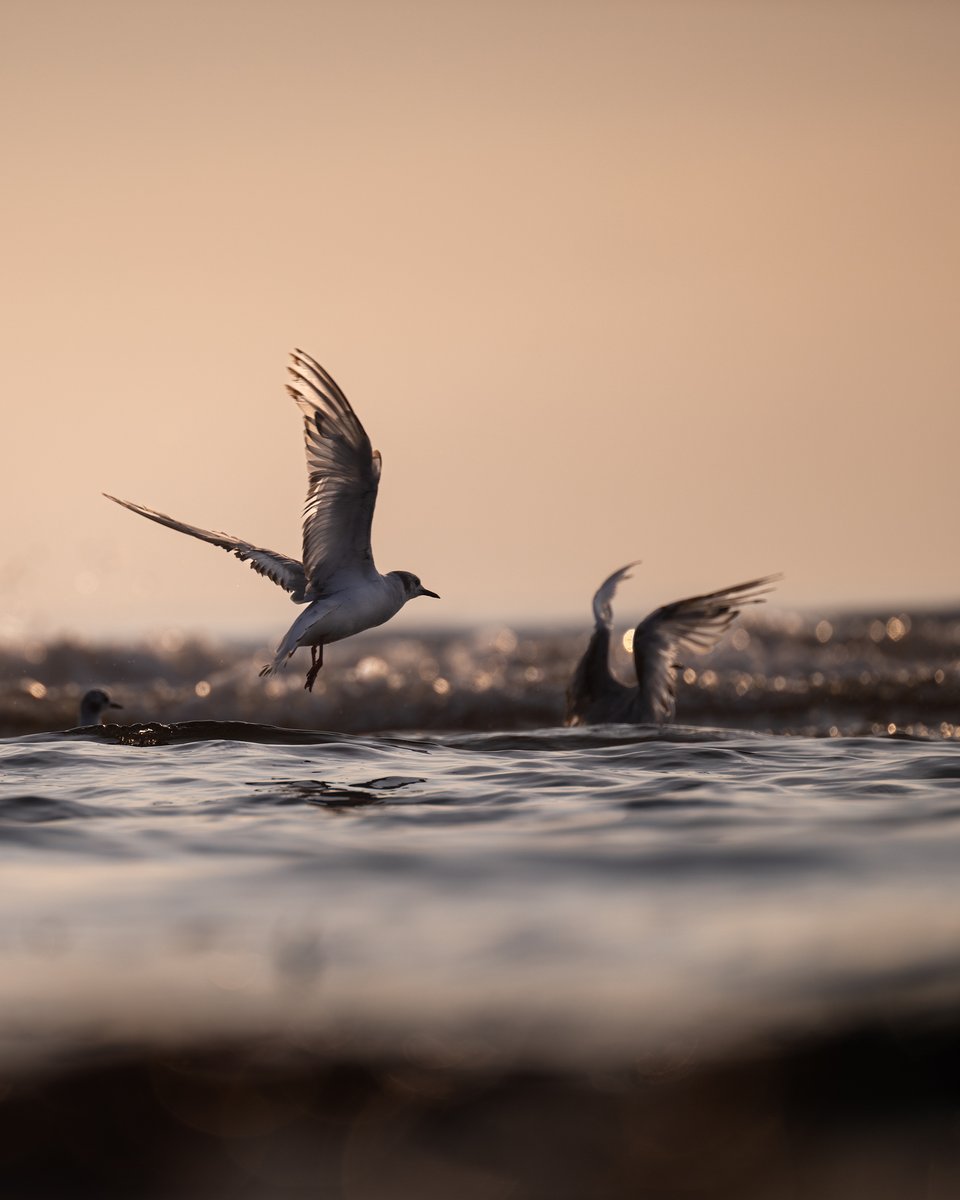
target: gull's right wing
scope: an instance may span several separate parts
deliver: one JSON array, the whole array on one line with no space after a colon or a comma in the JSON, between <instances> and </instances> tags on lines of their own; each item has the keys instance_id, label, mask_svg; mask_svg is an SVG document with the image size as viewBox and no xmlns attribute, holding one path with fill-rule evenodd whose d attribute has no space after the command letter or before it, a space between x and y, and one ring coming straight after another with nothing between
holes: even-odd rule
<instances>
[{"instance_id":1,"label":"gull's right wing","mask_svg":"<svg viewBox=\"0 0 960 1200\"><path fill-rule=\"evenodd\" d=\"M248 562L255 571L273 581L289 593L296 603L306 602L306 577L301 563L278 553L257 547L227 534L205 530L185 523L140 505L122 500L105 493L105 497L133 512L174 530L193 536L232 553L241 561Z\"/></svg>"},{"instance_id":2,"label":"gull's right wing","mask_svg":"<svg viewBox=\"0 0 960 1200\"><path fill-rule=\"evenodd\" d=\"M633 652L638 684L637 705L643 720L662 722L671 720L674 714L677 664L675 660L680 647L704 654L717 643L738 615L742 606L762 603L781 575L772 575L671 603L658 609L647 617L636 627L633 642Z\"/></svg>"}]
</instances>

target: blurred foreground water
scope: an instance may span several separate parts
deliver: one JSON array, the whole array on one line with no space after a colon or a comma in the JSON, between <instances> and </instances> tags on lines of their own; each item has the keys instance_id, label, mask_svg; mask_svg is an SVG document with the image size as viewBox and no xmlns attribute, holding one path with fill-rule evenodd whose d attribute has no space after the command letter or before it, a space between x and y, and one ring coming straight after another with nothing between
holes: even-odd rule
<instances>
[{"instance_id":1,"label":"blurred foreground water","mask_svg":"<svg viewBox=\"0 0 960 1200\"><path fill-rule=\"evenodd\" d=\"M299 669L278 685L256 679L265 649L204 646L169 635L152 647L34 645L5 651L5 740L0 743L0 943L0 1194L183 1197L663 1197L955 1197L960 1185L960 614L886 613L807 617L765 613L709 659L688 663L675 728L558 729L564 685L587 636L494 630L413 637L369 636L330 650L322 695L304 696ZM80 733L28 732L70 725L82 690L105 685L124 706L124 724Z\"/></svg>"}]
</instances>

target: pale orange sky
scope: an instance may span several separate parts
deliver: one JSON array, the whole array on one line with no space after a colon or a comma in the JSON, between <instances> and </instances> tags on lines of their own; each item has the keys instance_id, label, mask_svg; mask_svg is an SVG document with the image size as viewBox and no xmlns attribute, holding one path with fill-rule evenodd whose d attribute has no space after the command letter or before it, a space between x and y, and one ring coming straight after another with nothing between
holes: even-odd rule
<instances>
[{"instance_id":1,"label":"pale orange sky","mask_svg":"<svg viewBox=\"0 0 960 1200\"><path fill-rule=\"evenodd\" d=\"M295 614L285 594L221 552L138 519L99 497L103 490L299 557L305 478L299 414L283 390L286 351L302 344L337 377L385 459L373 546L380 569L413 569L444 602L418 601L395 622L588 619L591 590L627 559L645 560L618 614L625 623L659 602L780 569L783 605L958 601L957 538L960 335L960 5L916 0L540 2L43 2L5 4L0 21L0 105L7 182L3 234L4 409L0 631L256 630L278 639Z\"/></svg>"}]
</instances>

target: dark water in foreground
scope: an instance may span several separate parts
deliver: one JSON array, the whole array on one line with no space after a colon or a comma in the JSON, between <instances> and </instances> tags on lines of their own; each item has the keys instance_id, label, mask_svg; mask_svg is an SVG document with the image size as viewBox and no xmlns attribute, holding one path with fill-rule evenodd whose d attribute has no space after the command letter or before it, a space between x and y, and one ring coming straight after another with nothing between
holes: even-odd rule
<instances>
[{"instance_id":1,"label":"dark water in foreground","mask_svg":"<svg viewBox=\"0 0 960 1200\"><path fill-rule=\"evenodd\" d=\"M270 714L306 704L366 734L226 723L252 700L256 653L240 662L189 644L156 651L35 646L8 693L8 718L21 732L0 742L0 1115L0 1195L431 1197L946 1197L960 1194L960 704L960 621L889 614L821 627L750 626L749 642L701 663L681 698L680 719L712 715L708 728L563 730L551 725L578 639L535 640L505 631L443 639L371 641L312 702L293 687L269 695ZM22 733L29 722L93 683L109 686L136 723L87 733Z\"/></svg>"}]
</instances>

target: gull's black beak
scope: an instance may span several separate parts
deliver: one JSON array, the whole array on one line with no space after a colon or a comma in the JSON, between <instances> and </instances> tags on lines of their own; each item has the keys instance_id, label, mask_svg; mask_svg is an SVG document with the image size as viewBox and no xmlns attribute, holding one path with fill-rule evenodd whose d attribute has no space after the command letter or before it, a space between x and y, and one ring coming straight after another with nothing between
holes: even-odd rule
<instances>
[{"instance_id":1,"label":"gull's black beak","mask_svg":"<svg viewBox=\"0 0 960 1200\"><path fill-rule=\"evenodd\" d=\"M433 592L422 587L422 584L418 595L426 596L439 599L440 597L437 593Z\"/></svg>"},{"instance_id":2,"label":"gull's black beak","mask_svg":"<svg viewBox=\"0 0 960 1200\"><path fill-rule=\"evenodd\" d=\"M120 704L112 701L108 704L110 708L121 709L124 707Z\"/></svg>"}]
</instances>

